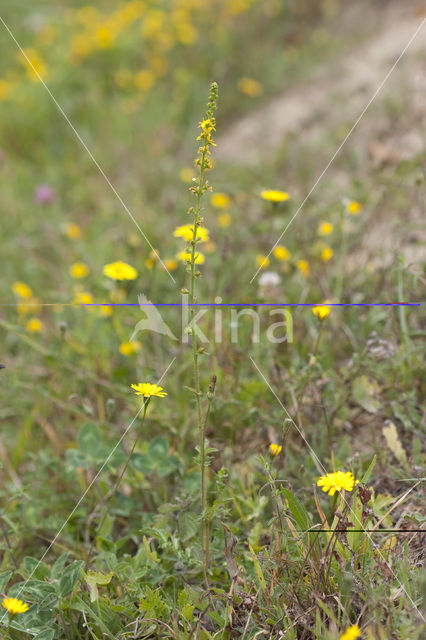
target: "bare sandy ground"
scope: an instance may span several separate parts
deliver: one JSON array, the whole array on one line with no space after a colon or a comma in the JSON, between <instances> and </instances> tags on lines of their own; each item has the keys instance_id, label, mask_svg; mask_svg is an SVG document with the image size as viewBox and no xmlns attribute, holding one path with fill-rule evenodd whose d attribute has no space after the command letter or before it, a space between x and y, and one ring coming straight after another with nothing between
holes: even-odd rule
<instances>
[{"instance_id":1,"label":"bare sandy ground","mask_svg":"<svg viewBox=\"0 0 426 640\"><path fill-rule=\"evenodd\" d=\"M222 164L243 163L255 165L269 158L289 136L294 140L297 135L307 153L318 154L318 176L340 145L329 141L336 138L335 132L342 128L347 132L355 124L370 101L370 105L345 143L344 150L352 147L365 161L365 171L379 167L390 174L401 160L417 157L426 150L426 4L402 0L373 9L370 3L356 2L344 16L341 28L349 33L357 30L358 44L316 70L310 79L292 86L263 106L234 124L218 138L216 157ZM407 263L419 266L426 258L426 215L424 202L414 200L402 218L383 211L378 199L373 197L370 209L369 232L363 240L362 248L348 258L348 267L368 262L377 267L392 264L397 253L402 253ZM326 173L332 173L333 181L343 188L351 178L340 168L337 156ZM396 126L389 126L389 120L380 116L392 101L403 106Z\"/></svg>"}]
</instances>

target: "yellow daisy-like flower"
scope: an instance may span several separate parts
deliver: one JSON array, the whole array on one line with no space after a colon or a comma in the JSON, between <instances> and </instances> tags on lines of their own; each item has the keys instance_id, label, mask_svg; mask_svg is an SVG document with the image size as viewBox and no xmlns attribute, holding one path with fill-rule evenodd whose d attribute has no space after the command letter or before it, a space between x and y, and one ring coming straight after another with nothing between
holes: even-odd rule
<instances>
[{"instance_id":1,"label":"yellow daisy-like flower","mask_svg":"<svg viewBox=\"0 0 426 640\"><path fill-rule=\"evenodd\" d=\"M172 271L176 269L178 265L177 261L173 258L169 258L171 259L166 259L164 260L164 264L166 268L168 271Z\"/></svg>"},{"instance_id":2,"label":"yellow daisy-like flower","mask_svg":"<svg viewBox=\"0 0 426 640\"><path fill-rule=\"evenodd\" d=\"M278 260L283 261L287 261L290 259L291 255L289 250L283 246L279 245L274 248L273 253L273 254Z\"/></svg>"},{"instance_id":3,"label":"yellow daisy-like flower","mask_svg":"<svg viewBox=\"0 0 426 640\"><path fill-rule=\"evenodd\" d=\"M267 267L270 263L270 262L269 258L263 255L259 254L256 258L256 264L258 268L263 268Z\"/></svg>"},{"instance_id":4,"label":"yellow daisy-like flower","mask_svg":"<svg viewBox=\"0 0 426 640\"><path fill-rule=\"evenodd\" d=\"M69 223L65 225L65 233L70 239L75 240L81 238L82 234L82 231L80 227L75 223Z\"/></svg>"},{"instance_id":5,"label":"yellow daisy-like flower","mask_svg":"<svg viewBox=\"0 0 426 640\"><path fill-rule=\"evenodd\" d=\"M193 238L194 232L194 225L186 224L188 225L183 225L176 228L172 234L176 237L183 237L186 242L190 242ZM201 227L197 227L197 232L196 237L198 241L203 242L207 242L209 239L209 232L207 228Z\"/></svg>"},{"instance_id":6,"label":"yellow daisy-like flower","mask_svg":"<svg viewBox=\"0 0 426 640\"><path fill-rule=\"evenodd\" d=\"M119 349L120 353L125 356L129 356L135 353L141 349L142 345L139 341L134 341L132 342L125 342L120 344Z\"/></svg>"},{"instance_id":7,"label":"yellow daisy-like flower","mask_svg":"<svg viewBox=\"0 0 426 640\"><path fill-rule=\"evenodd\" d=\"M183 251L178 253L176 257L183 262L191 262L192 256L190 252L187 252ZM205 257L201 252L200 254L199 252L195 254L195 261L194 259L195 264L203 264L205 261Z\"/></svg>"},{"instance_id":8,"label":"yellow daisy-like flower","mask_svg":"<svg viewBox=\"0 0 426 640\"><path fill-rule=\"evenodd\" d=\"M296 264L297 267L302 274L307 277L310 275L310 270L309 263L305 260L298 260Z\"/></svg>"},{"instance_id":9,"label":"yellow daisy-like flower","mask_svg":"<svg viewBox=\"0 0 426 640\"><path fill-rule=\"evenodd\" d=\"M26 612L29 608L28 604L18 599L11 597L4 597L2 601L2 605L7 611L13 615Z\"/></svg>"},{"instance_id":10,"label":"yellow daisy-like flower","mask_svg":"<svg viewBox=\"0 0 426 640\"><path fill-rule=\"evenodd\" d=\"M333 232L334 226L331 222L325 221L323 221L319 224L318 229L318 233L319 235L324 236L331 234Z\"/></svg>"},{"instance_id":11,"label":"yellow daisy-like flower","mask_svg":"<svg viewBox=\"0 0 426 640\"><path fill-rule=\"evenodd\" d=\"M70 275L75 279L80 279L86 277L89 273L89 269L87 265L82 262L76 262L70 266L69 271Z\"/></svg>"},{"instance_id":12,"label":"yellow daisy-like flower","mask_svg":"<svg viewBox=\"0 0 426 640\"><path fill-rule=\"evenodd\" d=\"M346 472L338 471L326 475L319 478L317 482L317 486L322 487L322 490L332 496L338 491L344 490L348 491L352 491L359 481L355 479L351 472Z\"/></svg>"},{"instance_id":13,"label":"yellow daisy-like flower","mask_svg":"<svg viewBox=\"0 0 426 640\"><path fill-rule=\"evenodd\" d=\"M138 274L136 270L131 266L126 263L121 261L116 261L118 262L111 263L104 266L103 271L104 275L114 280L134 280Z\"/></svg>"},{"instance_id":14,"label":"yellow daisy-like flower","mask_svg":"<svg viewBox=\"0 0 426 640\"><path fill-rule=\"evenodd\" d=\"M154 384L148 383L139 383L137 384L132 384L131 388L135 390L136 395L141 395L145 397L145 398L149 398L153 396L159 397L163 397L168 395L161 386L158 386Z\"/></svg>"},{"instance_id":15,"label":"yellow daisy-like flower","mask_svg":"<svg viewBox=\"0 0 426 640\"><path fill-rule=\"evenodd\" d=\"M225 228L229 227L232 221L231 215L227 213L223 213L218 216L218 223L220 227Z\"/></svg>"},{"instance_id":16,"label":"yellow daisy-like flower","mask_svg":"<svg viewBox=\"0 0 426 640\"><path fill-rule=\"evenodd\" d=\"M263 190L260 195L261 195L262 199L272 202L277 203L287 201L290 197L289 193L278 190Z\"/></svg>"},{"instance_id":17,"label":"yellow daisy-like flower","mask_svg":"<svg viewBox=\"0 0 426 640\"><path fill-rule=\"evenodd\" d=\"M102 317L110 317L112 314L113 310L112 306L108 305L102 305L101 307L100 305L100 310L99 312Z\"/></svg>"},{"instance_id":18,"label":"yellow daisy-like flower","mask_svg":"<svg viewBox=\"0 0 426 640\"><path fill-rule=\"evenodd\" d=\"M13 283L12 288L13 292L19 297L25 299L31 298L32 294L32 291L29 286L24 283L20 281L16 281L18 282Z\"/></svg>"},{"instance_id":19,"label":"yellow daisy-like flower","mask_svg":"<svg viewBox=\"0 0 426 640\"><path fill-rule=\"evenodd\" d=\"M37 333L42 332L43 328L43 325L40 319L36 318L30 318L26 324L26 330L30 333Z\"/></svg>"},{"instance_id":20,"label":"yellow daisy-like flower","mask_svg":"<svg viewBox=\"0 0 426 640\"><path fill-rule=\"evenodd\" d=\"M359 627L357 626L359 625L353 625L350 627L341 635L339 640L355 640L361 636L361 632Z\"/></svg>"},{"instance_id":21,"label":"yellow daisy-like flower","mask_svg":"<svg viewBox=\"0 0 426 640\"><path fill-rule=\"evenodd\" d=\"M276 456L280 454L282 450L282 446L274 443L271 443L269 446L269 451L272 456Z\"/></svg>"},{"instance_id":22,"label":"yellow daisy-like flower","mask_svg":"<svg viewBox=\"0 0 426 640\"><path fill-rule=\"evenodd\" d=\"M361 212L363 208L362 204L356 201L352 200L351 200L347 202L346 206L347 212L351 215L357 215Z\"/></svg>"},{"instance_id":23,"label":"yellow daisy-like flower","mask_svg":"<svg viewBox=\"0 0 426 640\"><path fill-rule=\"evenodd\" d=\"M325 304L323 305L314 306L312 309L313 314L321 321L325 319L329 314L331 310L331 308Z\"/></svg>"},{"instance_id":24,"label":"yellow daisy-like flower","mask_svg":"<svg viewBox=\"0 0 426 640\"><path fill-rule=\"evenodd\" d=\"M192 182L192 180L194 176L194 171L191 167L186 167L181 169L179 173L179 177L182 182L188 183Z\"/></svg>"},{"instance_id":25,"label":"yellow daisy-like flower","mask_svg":"<svg viewBox=\"0 0 426 640\"><path fill-rule=\"evenodd\" d=\"M327 262L332 258L334 253L332 249L331 248L327 246L328 247L324 247L321 251L321 259L323 262Z\"/></svg>"},{"instance_id":26,"label":"yellow daisy-like flower","mask_svg":"<svg viewBox=\"0 0 426 640\"><path fill-rule=\"evenodd\" d=\"M74 304L79 305L92 305L94 301L93 296L88 292L77 292L74 297L73 302Z\"/></svg>"},{"instance_id":27,"label":"yellow daisy-like flower","mask_svg":"<svg viewBox=\"0 0 426 640\"><path fill-rule=\"evenodd\" d=\"M218 209L225 209L230 207L232 203L232 202L231 198L227 195L223 193L213 193L210 198L210 202L212 206Z\"/></svg>"},{"instance_id":28,"label":"yellow daisy-like flower","mask_svg":"<svg viewBox=\"0 0 426 640\"><path fill-rule=\"evenodd\" d=\"M255 97L259 96L262 92L262 85L254 79L246 77L242 77L238 82L238 88L241 92L250 97Z\"/></svg>"}]
</instances>

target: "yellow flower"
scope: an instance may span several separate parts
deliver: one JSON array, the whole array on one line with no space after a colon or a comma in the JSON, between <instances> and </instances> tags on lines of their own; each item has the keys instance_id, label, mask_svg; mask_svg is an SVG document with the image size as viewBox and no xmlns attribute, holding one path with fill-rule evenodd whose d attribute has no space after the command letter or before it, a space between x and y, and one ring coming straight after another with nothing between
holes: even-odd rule
<instances>
[{"instance_id":1,"label":"yellow flower","mask_svg":"<svg viewBox=\"0 0 426 640\"><path fill-rule=\"evenodd\" d=\"M73 302L73 304L80 305L92 305L94 301L93 297L90 293L86 292L77 292L74 297ZM91 308L89 308L89 310L94 310Z\"/></svg>"},{"instance_id":2,"label":"yellow flower","mask_svg":"<svg viewBox=\"0 0 426 640\"><path fill-rule=\"evenodd\" d=\"M176 257L183 262L191 262L191 254L192 253L183 251L178 253ZM203 264L205 261L205 256L201 253L197 252L195 255L195 261L194 259L195 264Z\"/></svg>"},{"instance_id":3,"label":"yellow flower","mask_svg":"<svg viewBox=\"0 0 426 640\"><path fill-rule=\"evenodd\" d=\"M138 274L136 270L131 266L124 262L119 261L117 262L111 263L104 266L103 271L104 275L114 280L134 280Z\"/></svg>"},{"instance_id":4,"label":"yellow flower","mask_svg":"<svg viewBox=\"0 0 426 640\"><path fill-rule=\"evenodd\" d=\"M319 478L316 485L322 487L322 490L332 496L338 491L344 490L348 491L352 491L355 485L359 483L354 477L351 472L346 472L338 471Z\"/></svg>"},{"instance_id":5,"label":"yellow flower","mask_svg":"<svg viewBox=\"0 0 426 640\"><path fill-rule=\"evenodd\" d=\"M225 209L230 207L232 203L231 198L227 195L223 193L215 193L211 195L210 200L212 206L218 209Z\"/></svg>"},{"instance_id":6,"label":"yellow flower","mask_svg":"<svg viewBox=\"0 0 426 640\"><path fill-rule=\"evenodd\" d=\"M26 324L26 330L30 333L37 333L42 331L43 329L43 325L41 321L37 318L31 318Z\"/></svg>"},{"instance_id":7,"label":"yellow flower","mask_svg":"<svg viewBox=\"0 0 426 640\"><path fill-rule=\"evenodd\" d=\"M363 208L362 204L356 201L352 200L351 200L347 202L346 207L347 210L350 215L357 215L361 212Z\"/></svg>"},{"instance_id":8,"label":"yellow flower","mask_svg":"<svg viewBox=\"0 0 426 640\"><path fill-rule=\"evenodd\" d=\"M262 85L255 80L251 78L243 77L238 82L238 89L243 93L251 97L255 97L259 96L262 92Z\"/></svg>"},{"instance_id":9,"label":"yellow flower","mask_svg":"<svg viewBox=\"0 0 426 640\"><path fill-rule=\"evenodd\" d=\"M310 275L310 268L308 262L305 260L298 260L296 264L297 267L302 274L307 277Z\"/></svg>"},{"instance_id":10,"label":"yellow flower","mask_svg":"<svg viewBox=\"0 0 426 640\"><path fill-rule=\"evenodd\" d=\"M155 81L155 75L150 69L144 69L137 73L135 79L135 83L136 87L137 87L143 91L148 91L153 85Z\"/></svg>"},{"instance_id":11,"label":"yellow flower","mask_svg":"<svg viewBox=\"0 0 426 640\"><path fill-rule=\"evenodd\" d=\"M68 223L65 227L65 233L68 237L69 238L74 240L77 239L81 238L82 234L82 231L80 227L75 223Z\"/></svg>"},{"instance_id":12,"label":"yellow flower","mask_svg":"<svg viewBox=\"0 0 426 640\"><path fill-rule=\"evenodd\" d=\"M225 212L221 213L218 217L218 223L220 227L225 228L229 227L232 221L231 215Z\"/></svg>"},{"instance_id":13,"label":"yellow flower","mask_svg":"<svg viewBox=\"0 0 426 640\"><path fill-rule=\"evenodd\" d=\"M162 387L154 384L148 383L139 383L137 384L132 384L131 388L135 390L136 395L142 395L147 398L149 398L153 396L162 397L166 396L167 394Z\"/></svg>"},{"instance_id":14,"label":"yellow flower","mask_svg":"<svg viewBox=\"0 0 426 640\"><path fill-rule=\"evenodd\" d=\"M168 271L172 271L176 269L178 265L177 261L173 258L169 258L171 259L166 259L164 260L164 264L166 268Z\"/></svg>"},{"instance_id":15,"label":"yellow flower","mask_svg":"<svg viewBox=\"0 0 426 640\"><path fill-rule=\"evenodd\" d=\"M328 262L332 257L334 252L333 251L330 247L327 246L323 248L321 252L321 260L324 262Z\"/></svg>"},{"instance_id":16,"label":"yellow flower","mask_svg":"<svg viewBox=\"0 0 426 640\"><path fill-rule=\"evenodd\" d=\"M282 446L274 443L271 443L269 446L269 451L272 456L276 456L280 454L282 450Z\"/></svg>"},{"instance_id":17,"label":"yellow flower","mask_svg":"<svg viewBox=\"0 0 426 640\"><path fill-rule=\"evenodd\" d=\"M108 317L112 315L113 310L112 306L108 305L101 305L99 309L100 309L100 315L103 317Z\"/></svg>"},{"instance_id":18,"label":"yellow flower","mask_svg":"<svg viewBox=\"0 0 426 640\"><path fill-rule=\"evenodd\" d=\"M341 635L339 640L355 640L361 636L361 632L358 626L359 625L353 625L350 627Z\"/></svg>"},{"instance_id":19,"label":"yellow flower","mask_svg":"<svg viewBox=\"0 0 426 640\"><path fill-rule=\"evenodd\" d=\"M12 288L13 292L18 296L24 299L29 299L32 295L32 291L29 286L24 283L20 281L16 281L18 282L13 283Z\"/></svg>"},{"instance_id":20,"label":"yellow flower","mask_svg":"<svg viewBox=\"0 0 426 640\"><path fill-rule=\"evenodd\" d=\"M189 242L193 239L194 231L194 225L186 224L188 225L183 225L176 228L172 234L176 237L184 237L185 241ZM209 232L207 228L201 227L197 227L197 232L196 237L198 241L203 242L207 242L209 239Z\"/></svg>"},{"instance_id":21,"label":"yellow flower","mask_svg":"<svg viewBox=\"0 0 426 640\"><path fill-rule=\"evenodd\" d=\"M29 608L28 604L18 599L11 597L4 597L2 603L3 607L10 613L13 615L26 612Z\"/></svg>"},{"instance_id":22,"label":"yellow flower","mask_svg":"<svg viewBox=\"0 0 426 640\"><path fill-rule=\"evenodd\" d=\"M135 341L131 342L125 342L120 344L119 349L120 353L125 356L127 356L131 355L135 353L141 349L142 345L139 341Z\"/></svg>"},{"instance_id":23,"label":"yellow flower","mask_svg":"<svg viewBox=\"0 0 426 640\"><path fill-rule=\"evenodd\" d=\"M278 260L283 261L287 261L289 260L291 255L287 248L283 246L279 245L274 248L273 253L273 254Z\"/></svg>"},{"instance_id":24,"label":"yellow flower","mask_svg":"<svg viewBox=\"0 0 426 640\"><path fill-rule=\"evenodd\" d=\"M27 74L31 80L36 81L39 79L39 75L43 79L45 79L47 69L39 54L33 49L27 49L22 56L19 56L19 60L23 65L27 67Z\"/></svg>"},{"instance_id":25,"label":"yellow flower","mask_svg":"<svg viewBox=\"0 0 426 640\"><path fill-rule=\"evenodd\" d=\"M72 277L76 279L80 279L86 277L90 271L86 264L85 264L81 262L77 262L73 264L69 267L69 272Z\"/></svg>"},{"instance_id":26,"label":"yellow flower","mask_svg":"<svg viewBox=\"0 0 426 640\"><path fill-rule=\"evenodd\" d=\"M211 131L215 131L215 126L213 121L209 118L199 122L199 128L201 128L203 132L204 133L210 133Z\"/></svg>"},{"instance_id":27,"label":"yellow flower","mask_svg":"<svg viewBox=\"0 0 426 640\"><path fill-rule=\"evenodd\" d=\"M182 182L191 183L194 176L194 171L191 167L186 167L181 169L179 173L179 177Z\"/></svg>"},{"instance_id":28,"label":"yellow flower","mask_svg":"<svg viewBox=\"0 0 426 640\"><path fill-rule=\"evenodd\" d=\"M259 254L256 258L256 264L258 268L263 268L267 267L270 263L270 262L269 258L263 255Z\"/></svg>"},{"instance_id":29,"label":"yellow flower","mask_svg":"<svg viewBox=\"0 0 426 640\"><path fill-rule=\"evenodd\" d=\"M318 234L322 236L330 235L333 231L334 225L331 223L327 221L323 221L319 224L318 229Z\"/></svg>"},{"instance_id":30,"label":"yellow flower","mask_svg":"<svg viewBox=\"0 0 426 640\"><path fill-rule=\"evenodd\" d=\"M313 314L321 321L326 318L329 314L331 310L331 308L325 304L323 305L314 306L312 309Z\"/></svg>"},{"instance_id":31,"label":"yellow flower","mask_svg":"<svg viewBox=\"0 0 426 640\"><path fill-rule=\"evenodd\" d=\"M286 192L278 190L263 190L260 195L265 200L270 201L276 203L283 202L289 199L290 195Z\"/></svg>"}]
</instances>

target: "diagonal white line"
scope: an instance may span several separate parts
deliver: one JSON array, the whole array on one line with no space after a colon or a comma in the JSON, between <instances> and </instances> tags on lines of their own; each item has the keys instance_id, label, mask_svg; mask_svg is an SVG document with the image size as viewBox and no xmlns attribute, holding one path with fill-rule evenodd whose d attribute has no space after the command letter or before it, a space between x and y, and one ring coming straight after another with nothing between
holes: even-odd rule
<instances>
[{"instance_id":1,"label":"diagonal white line","mask_svg":"<svg viewBox=\"0 0 426 640\"><path fill-rule=\"evenodd\" d=\"M400 61L411 44L417 36L425 22L426 18L423 19L398 57L386 75L373 95L370 99L341 143L329 161L300 205L265 258L269 258L271 254L302 209L337 156L357 126L381 90ZM250 281L251 284L257 276L262 267L260 266L255 273Z\"/></svg>"},{"instance_id":2,"label":"diagonal white line","mask_svg":"<svg viewBox=\"0 0 426 640\"><path fill-rule=\"evenodd\" d=\"M57 100L32 63L8 26L0 15L0 21L3 25L18 48L20 52L24 57L34 72L61 114L90 158L118 200L123 208L134 223L141 234L157 258L174 283L174 278L161 259L159 255L143 231L133 215L111 182L87 145Z\"/></svg>"},{"instance_id":3,"label":"diagonal white line","mask_svg":"<svg viewBox=\"0 0 426 640\"><path fill-rule=\"evenodd\" d=\"M144 406L143 402L138 411L120 438L114 446L92 480L89 485L81 496L76 504L59 529L23 585L15 597L19 598L25 587L45 557L53 546L67 524L87 495L91 488L98 478L116 450L140 414ZM174 356L156 384L158 386L161 382L176 359ZM0 619L0 625L7 614L7 610Z\"/></svg>"},{"instance_id":4,"label":"diagonal white line","mask_svg":"<svg viewBox=\"0 0 426 640\"><path fill-rule=\"evenodd\" d=\"M317 467L319 465L325 475L328 473L316 454L298 426L293 419L275 391L267 379L254 360L251 355L248 356L267 386L278 402L286 414L289 420L294 426L308 447L312 458ZM405 593L408 599L421 618L426 622L426 620L421 612L406 590L405 588L398 578L380 550L373 541L371 536L357 516L353 514L361 527L367 535L376 551L380 556L383 561L392 573L400 587ZM350 505L344 497L345 505L350 509Z\"/></svg>"}]
</instances>

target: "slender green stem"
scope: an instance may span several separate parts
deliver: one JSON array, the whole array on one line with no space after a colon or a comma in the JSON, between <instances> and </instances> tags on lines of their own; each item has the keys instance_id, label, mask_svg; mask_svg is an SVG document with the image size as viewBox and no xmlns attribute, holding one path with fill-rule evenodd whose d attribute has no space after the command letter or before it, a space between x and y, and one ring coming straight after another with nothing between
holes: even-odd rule
<instances>
[{"instance_id":1,"label":"slender green stem","mask_svg":"<svg viewBox=\"0 0 426 640\"><path fill-rule=\"evenodd\" d=\"M406 359L409 365L410 359L410 343L407 324L406 319L406 308L403 306L399 306L398 310L399 314L399 322L404 344ZM404 264L403 257L399 255L398 262L398 302L404 302L403 272Z\"/></svg>"},{"instance_id":2,"label":"slender green stem","mask_svg":"<svg viewBox=\"0 0 426 640\"><path fill-rule=\"evenodd\" d=\"M205 431L202 416L200 382L198 359L198 347L195 330L192 324L192 340L194 371L194 381L197 409L197 417L199 436L199 449L201 473L202 522L202 534L203 566L206 588L208 588L207 573L209 561L209 535L208 524L206 516L207 502L206 479L205 448ZM195 263L196 257L197 233L200 222L200 206L204 183L204 170L207 150L203 150L201 158L200 173L198 184L196 205L194 212L194 224L191 251L191 276L190 299L191 305L190 310L191 320L191 324L195 316L196 286L196 267Z\"/></svg>"}]
</instances>

